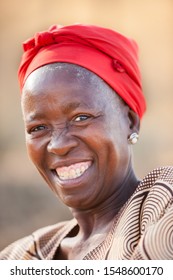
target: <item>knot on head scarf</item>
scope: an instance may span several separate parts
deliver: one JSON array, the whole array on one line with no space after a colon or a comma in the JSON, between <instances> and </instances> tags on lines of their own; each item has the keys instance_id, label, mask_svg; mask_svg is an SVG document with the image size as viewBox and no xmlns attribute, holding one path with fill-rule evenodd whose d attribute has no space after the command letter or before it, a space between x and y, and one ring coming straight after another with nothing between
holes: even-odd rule
<instances>
[{"instance_id":1,"label":"knot on head scarf","mask_svg":"<svg viewBox=\"0 0 173 280\"><path fill-rule=\"evenodd\" d=\"M24 51L18 73L20 88L22 89L27 78L31 72L44 65L51 63L60 62L73 63L88 69L99 76L114 89L117 94L128 104L130 108L136 112L139 116L141 118L145 110L145 100L142 91L140 70L138 64L138 48L136 42L133 40L128 38L113 30L96 26L90 25L75 24L68 26L53 26L47 31L36 33L34 37L24 42L23 47Z\"/></svg>"}]
</instances>

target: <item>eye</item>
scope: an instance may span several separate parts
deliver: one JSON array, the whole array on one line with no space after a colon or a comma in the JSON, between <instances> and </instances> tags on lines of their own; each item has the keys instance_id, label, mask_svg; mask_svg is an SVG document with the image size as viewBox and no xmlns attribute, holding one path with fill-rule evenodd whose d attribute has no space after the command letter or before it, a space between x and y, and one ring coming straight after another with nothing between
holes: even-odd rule
<instances>
[{"instance_id":1,"label":"eye","mask_svg":"<svg viewBox=\"0 0 173 280\"><path fill-rule=\"evenodd\" d=\"M81 122L89 119L90 118L92 117L88 115L80 114L82 115L79 115L76 117L74 119L75 122Z\"/></svg>"},{"instance_id":2,"label":"eye","mask_svg":"<svg viewBox=\"0 0 173 280\"><path fill-rule=\"evenodd\" d=\"M39 125L35 127L34 127L29 130L29 134L30 134L42 131L47 129L48 128L44 125Z\"/></svg>"}]
</instances>

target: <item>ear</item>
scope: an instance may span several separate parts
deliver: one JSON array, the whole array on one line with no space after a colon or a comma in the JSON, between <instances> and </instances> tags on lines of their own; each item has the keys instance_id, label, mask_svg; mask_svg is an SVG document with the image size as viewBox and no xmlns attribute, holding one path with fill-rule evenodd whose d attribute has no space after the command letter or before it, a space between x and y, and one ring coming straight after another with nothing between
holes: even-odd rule
<instances>
[{"instance_id":1,"label":"ear","mask_svg":"<svg viewBox=\"0 0 173 280\"><path fill-rule=\"evenodd\" d=\"M139 133L140 127L140 119L138 115L131 109L129 108L128 116L129 120L129 125L130 133L137 132L135 133Z\"/></svg>"}]
</instances>

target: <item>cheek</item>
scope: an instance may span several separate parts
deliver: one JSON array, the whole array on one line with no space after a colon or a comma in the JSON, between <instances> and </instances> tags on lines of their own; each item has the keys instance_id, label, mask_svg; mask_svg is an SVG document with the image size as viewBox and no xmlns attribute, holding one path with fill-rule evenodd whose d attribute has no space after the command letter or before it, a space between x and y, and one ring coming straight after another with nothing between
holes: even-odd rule
<instances>
[{"instance_id":1,"label":"cheek","mask_svg":"<svg viewBox=\"0 0 173 280\"><path fill-rule=\"evenodd\" d=\"M82 130L83 131L75 135L80 139L80 145L82 146L86 145L84 146L93 152L93 153L101 155L106 148L107 144L106 145L107 139L107 135L105 135L103 127L98 125L93 125L89 127Z\"/></svg>"},{"instance_id":2,"label":"cheek","mask_svg":"<svg viewBox=\"0 0 173 280\"><path fill-rule=\"evenodd\" d=\"M86 144L89 150L95 155L97 166L101 173L104 173L107 168L110 168L110 165L115 167L117 160L118 146L116 140L116 135L114 136L110 130L108 125L103 126L103 124L99 125L98 123L97 125L90 127L83 131L81 138L82 142Z\"/></svg>"},{"instance_id":3,"label":"cheek","mask_svg":"<svg viewBox=\"0 0 173 280\"><path fill-rule=\"evenodd\" d=\"M45 148L42 142L41 144L40 141L30 140L26 140L26 144L27 150L29 157L35 166L41 166L44 161L45 155Z\"/></svg>"},{"instance_id":4,"label":"cheek","mask_svg":"<svg viewBox=\"0 0 173 280\"><path fill-rule=\"evenodd\" d=\"M106 130L105 128L104 138L104 142L106 147L105 154L107 151L107 160L108 164L112 171L112 173L114 168L118 168L120 169L124 166L128 165L129 157L130 156L129 151L127 140L127 136L126 127L117 123L113 123L115 124L109 124L109 128Z\"/></svg>"}]
</instances>

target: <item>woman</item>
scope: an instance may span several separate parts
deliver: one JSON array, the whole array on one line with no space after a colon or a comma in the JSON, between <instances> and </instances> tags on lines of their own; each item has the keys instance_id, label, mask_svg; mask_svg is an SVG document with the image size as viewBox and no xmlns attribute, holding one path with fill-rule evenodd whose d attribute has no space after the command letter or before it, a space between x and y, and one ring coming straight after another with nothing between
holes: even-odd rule
<instances>
[{"instance_id":1,"label":"woman","mask_svg":"<svg viewBox=\"0 0 173 280\"><path fill-rule=\"evenodd\" d=\"M135 42L112 30L95 26L86 26L77 24L64 27L54 26L45 32L38 33L24 44L24 53L19 70L19 81L21 89L21 103L26 132L26 143L29 155L34 164L51 189L72 212L74 219L41 229L9 246L1 252L0 259L6 259L101 259L173 259L173 167L167 167L154 170L140 182L133 171L131 145L137 143L140 121L145 110L145 100L142 92L140 74L138 66L137 47Z\"/></svg>"}]
</instances>

